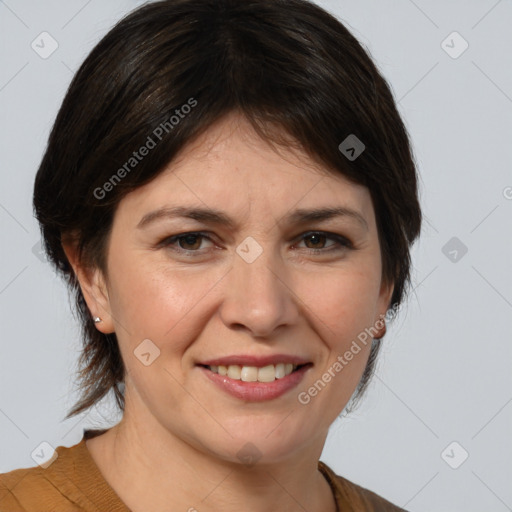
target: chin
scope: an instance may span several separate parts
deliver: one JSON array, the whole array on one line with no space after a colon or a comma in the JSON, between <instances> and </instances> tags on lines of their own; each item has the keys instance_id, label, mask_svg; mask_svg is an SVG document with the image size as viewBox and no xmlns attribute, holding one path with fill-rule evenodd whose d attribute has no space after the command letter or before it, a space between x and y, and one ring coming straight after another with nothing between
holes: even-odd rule
<instances>
[{"instance_id":1,"label":"chin","mask_svg":"<svg viewBox=\"0 0 512 512\"><path fill-rule=\"evenodd\" d=\"M262 464L271 464L283 461L296 454L314 441L311 429L304 428L304 422L300 425L286 417L288 412L281 415L259 420L254 417L249 417L245 420L237 419L237 431L226 423L226 428L234 437L230 437L228 433L216 442L210 443L210 450L220 458L228 461L247 465Z\"/></svg>"}]
</instances>

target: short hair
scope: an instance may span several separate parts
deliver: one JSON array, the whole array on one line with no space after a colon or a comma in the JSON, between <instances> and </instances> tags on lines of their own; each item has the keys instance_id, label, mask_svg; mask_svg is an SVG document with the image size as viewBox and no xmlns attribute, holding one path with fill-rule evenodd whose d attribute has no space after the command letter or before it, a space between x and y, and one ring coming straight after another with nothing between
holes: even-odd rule
<instances>
[{"instance_id":1,"label":"short hair","mask_svg":"<svg viewBox=\"0 0 512 512\"><path fill-rule=\"evenodd\" d=\"M390 304L400 305L410 283L410 247L420 232L422 217L418 198L416 166L407 131L397 109L389 86L369 54L341 22L318 5L306 0L165 0L146 4L125 16L94 47L73 78L58 113L35 179L33 201L35 215L41 227L43 247L51 264L66 281L80 320L83 346L79 362L80 398L65 418L89 409L112 390L118 407L124 412L124 366L115 333L105 335L97 330L73 270L63 250L62 241L71 234L76 241L80 263L106 271L106 250L117 205L127 193L151 181L165 169L181 149L229 113L241 113L251 124L259 136L269 144L300 148L325 168L369 189L375 211L382 262L382 280L395 285ZM364 392L373 373L381 341L374 338L366 367L349 404L355 404ZM364 151L356 158L347 158L338 146L351 135L364 143ZM145 157L136 160L133 153L146 146Z\"/></svg>"}]
</instances>

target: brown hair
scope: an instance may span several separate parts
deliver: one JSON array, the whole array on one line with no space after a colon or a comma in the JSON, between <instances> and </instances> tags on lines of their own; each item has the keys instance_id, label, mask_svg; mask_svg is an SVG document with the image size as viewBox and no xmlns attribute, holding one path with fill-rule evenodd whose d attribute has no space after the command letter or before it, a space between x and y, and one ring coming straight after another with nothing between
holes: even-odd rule
<instances>
[{"instance_id":1,"label":"brown hair","mask_svg":"<svg viewBox=\"0 0 512 512\"><path fill-rule=\"evenodd\" d=\"M236 111L244 115L263 139L281 145L297 144L317 161L354 182L369 188L375 210L383 265L383 280L395 285L390 305L399 306L410 282L410 247L420 232L422 218L418 197L416 168L406 129L398 112L389 87L367 52L341 22L320 7L306 0L166 0L143 5L118 22L91 51L71 82L57 116L35 182L33 202L47 256L73 292L82 329L84 347L80 359L80 399L66 419L90 408L113 389L117 405L124 411L123 379L124 368L115 334L105 335L96 329L74 273L61 245L63 238L74 232L81 264L106 270L105 254L116 206L127 193L157 177L178 151L228 113ZM350 403L362 395L372 374L381 342L374 339L368 363ZM365 144L365 150L353 161L340 152L339 144L352 134ZM155 144L144 157L136 160L133 153L144 145L149 148L150 138Z\"/></svg>"}]
</instances>

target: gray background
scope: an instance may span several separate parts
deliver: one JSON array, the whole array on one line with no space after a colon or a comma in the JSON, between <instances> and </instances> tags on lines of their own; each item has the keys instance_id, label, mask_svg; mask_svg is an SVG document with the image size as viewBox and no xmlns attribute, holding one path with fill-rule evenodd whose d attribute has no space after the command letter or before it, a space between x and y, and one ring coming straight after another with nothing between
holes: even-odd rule
<instances>
[{"instance_id":1,"label":"gray background","mask_svg":"<svg viewBox=\"0 0 512 512\"><path fill-rule=\"evenodd\" d=\"M337 472L412 511L512 511L512 374L511 370L512 262L511 224L512 212L512 61L511 1L450 1L405 0L323 1L318 3L337 15L369 51L390 83L413 142L421 176L421 199L426 219L420 241L413 248L413 292L397 318L389 327L376 376L360 409L334 424L321 458ZM0 256L0 472L36 465L30 454L45 440L52 446L70 446L81 440L83 427L109 426L119 420L109 399L87 414L65 421L61 420L76 398L73 380L80 348L78 327L71 314L66 289L36 252L40 234L31 207L33 181L54 119L73 73L94 45L122 15L142 2L132 1L9 0L0 4L1 63L0 88L1 121L0 214L1 249ZM30 46L46 30L59 43L56 51L44 60ZM466 51L454 58L463 48L463 40L452 36L442 43L455 30L470 44ZM461 465L463 449L470 455Z\"/></svg>"}]
</instances>

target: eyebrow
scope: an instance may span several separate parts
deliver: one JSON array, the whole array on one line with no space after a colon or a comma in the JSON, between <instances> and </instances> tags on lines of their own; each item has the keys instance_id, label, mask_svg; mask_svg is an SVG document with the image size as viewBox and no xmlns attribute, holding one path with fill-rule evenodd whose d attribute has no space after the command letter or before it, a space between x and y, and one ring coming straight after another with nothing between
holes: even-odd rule
<instances>
[{"instance_id":1,"label":"eyebrow","mask_svg":"<svg viewBox=\"0 0 512 512\"><path fill-rule=\"evenodd\" d=\"M143 216L136 228L141 229L160 219L169 218L186 218L195 220L201 222L212 224L221 225L233 230L237 227L236 222L222 211L209 208L175 206L177 207L164 207L153 211ZM285 223L292 224L304 224L310 222L320 222L329 220L338 217L347 217L352 218L359 222L366 230L369 230L368 223L362 214L357 211L347 207L330 207L307 209L298 209L287 215L283 219Z\"/></svg>"}]
</instances>

